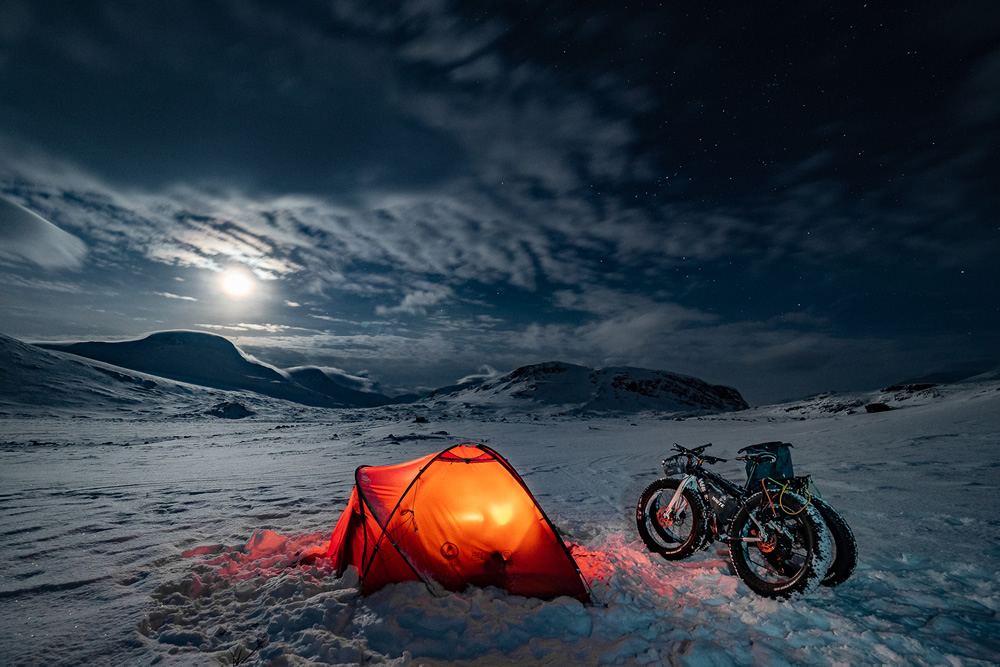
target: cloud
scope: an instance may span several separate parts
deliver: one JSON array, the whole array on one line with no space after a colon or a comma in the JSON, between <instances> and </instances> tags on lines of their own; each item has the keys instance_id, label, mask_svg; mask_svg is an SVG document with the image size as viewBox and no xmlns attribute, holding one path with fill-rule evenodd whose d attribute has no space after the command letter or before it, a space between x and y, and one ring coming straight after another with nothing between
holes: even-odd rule
<instances>
[{"instance_id":1,"label":"cloud","mask_svg":"<svg viewBox=\"0 0 1000 667\"><path fill-rule=\"evenodd\" d=\"M230 338L235 344L281 367L308 365L318 365L342 368L366 368L368 374L403 390L411 391L416 387L432 388L450 383L452 379L461 373L457 368L474 366L474 362L465 362L466 354L456 346L455 342L437 332L429 331L416 335L404 335L390 331L377 331L370 334L361 333L342 335L331 333L308 335L282 334L258 337L235 335ZM461 367L451 363L452 359L461 359Z\"/></svg>"},{"instance_id":2,"label":"cloud","mask_svg":"<svg viewBox=\"0 0 1000 667\"><path fill-rule=\"evenodd\" d=\"M267 323L263 324L239 322L241 323L222 325L224 324L201 323L194 326L217 330L224 330L240 332L260 332L273 334L298 331L311 333L315 333L315 330L288 325Z\"/></svg>"},{"instance_id":3,"label":"cloud","mask_svg":"<svg viewBox=\"0 0 1000 667\"><path fill-rule=\"evenodd\" d=\"M287 252L282 252L279 246L285 239L266 228L266 222L244 213L235 219L222 216L246 201L238 196L222 198L184 188L163 193L121 190L79 167L60 159L33 152L16 143L19 153L17 163L5 165L0 157L0 186L27 201L49 219L89 240L88 253L94 262L119 265L128 254L171 266L192 267L218 271L231 264L247 265L260 279L270 280L302 269ZM4 179L3 166L10 170Z\"/></svg>"},{"instance_id":4,"label":"cloud","mask_svg":"<svg viewBox=\"0 0 1000 667\"><path fill-rule=\"evenodd\" d=\"M329 19L365 33L370 50L361 50L356 42L320 34L323 20L311 25L304 15L263 5L193 8L192 17L218 11L261 44L260 54L242 52L199 73L189 68L197 54L216 52L194 20L169 25L171 47L153 50L140 39L157 25L158 16L118 8L99 16L85 11L79 31L92 32L103 22L124 41L113 48L134 49L148 67L170 85L218 83L206 102L222 96L219 116L245 117L234 105L248 96L264 104L264 116L276 105L289 107L292 116L279 118L307 125L303 99L315 108L331 104L325 115L351 127L357 115L375 111L358 131L366 141L386 115L428 140L399 139L399 152L439 156L442 141L457 167L421 186L393 173L321 189L304 172L358 166L335 151L319 157L325 134L316 139L293 166L258 155L240 154L256 141L252 132L222 152L243 167L269 177L279 167L284 175L256 188L238 175L222 182L192 173L123 187L96 162L82 175L37 158L30 183L53 184L36 202L73 224L92 244L94 253L119 260L122 246L164 265L218 270L229 263L244 264L265 280L296 276L305 292L327 296L341 291L384 299L423 279L454 287L461 283L506 284L532 291L545 284L578 288L629 273L637 263L649 277L669 270L681 257L709 263L750 256L757 260L780 261L792 254L825 261L867 246L859 236L843 233L847 221L828 212L838 187L818 179L831 155L821 152L790 167L800 189L787 192L783 200L725 206L688 202L641 206L616 193L647 182L654 173L651 150L644 146L632 116L610 98L643 92L604 72L599 86L585 90L546 63L506 51L500 37L508 26L496 16L471 24L441 3L416 3L388 13L357 3L333 2ZM495 74L485 81L426 78L413 67L458 70L485 64ZM394 306L380 306L380 313L425 313L435 292L413 290ZM322 93L308 92L326 71L332 91L345 84L359 108L345 109ZM230 69L240 64L252 73L246 89L234 89ZM372 165L396 165L394 154L371 155ZM355 76L344 69L371 72L367 81L351 89ZM170 153L203 161L183 143ZM274 59L261 54L284 40L289 51L276 49ZM21 174L27 169L23 153L14 163ZM796 232L803 224L812 227L811 238ZM800 182L811 174L818 188ZM93 62L86 71L104 76ZM300 62L287 53L307 56Z\"/></svg>"},{"instance_id":5,"label":"cloud","mask_svg":"<svg viewBox=\"0 0 1000 667\"><path fill-rule=\"evenodd\" d=\"M446 286L424 283L420 289L407 294L399 305L391 307L381 306L376 306L376 313L380 315L403 313L414 315L421 315L426 314L427 308L441 304L454 296L453 290Z\"/></svg>"},{"instance_id":6,"label":"cloud","mask_svg":"<svg viewBox=\"0 0 1000 667\"><path fill-rule=\"evenodd\" d=\"M6 286L28 289L79 295L92 293L90 286L86 286L76 282L44 280L36 278L29 278L9 273L4 276L4 282ZM105 296L112 297L119 295L113 293L109 293Z\"/></svg>"},{"instance_id":7,"label":"cloud","mask_svg":"<svg viewBox=\"0 0 1000 667\"><path fill-rule=\"evenodd\" d=\"M290 373L300 370L307 369L317 369L321 371L339 384L354 390L368 392L379 392L381 388L378 383L368 376L367 371L363 370L351 373L340 368L328 366L308 366L296 366L283 369Z\"/></svg>"},{"instance_id":8,"label":"cloud","mask_svg":"<svg viewBox=\"0 0 1000 667\"><path fill-rule=\"evenodd\" d=\"M337 318L330 316L311 313L307 315L308 317L334 323L354 324L354 322L350 320L342 318Z\"/></svg>"},{"instance_id":9,"label":"cloud","mask_svg":"<svg viewBox=\"0 0 1000 667\"><path fill-rule=\"evenodd\" d=\"M69 19L41 12L65 61L53 63L52 77L68 77L71 71L100 90L113 78L116 89L140 72L157 78L175 98L107 107L85 84L72 88L90 115L130 139L115 148L52 142L41 133L13 127L36 145L64 152L69 163L87 156L89 174L71 192L113 194L109 199L51 203L79 215L81 206L89 209L77 224L110 249L130 248L160 263L216 270L229 261L251 265L261 278L310 273L313 293L341 290L375 295L398 292L399 284L381 284L377 275L343 277L358 262L393 270L403 283L425 274L444 281L508 282L533 290L542 278L570 284L593 276L576 251L593 247L601 216L576 192L595 179L619 183L649 172L642 160L631 157L638 137L628 120L608 113L548 67L522 57L513 63L498 42L510 26L497 16L472 23L443 3L413 3L391 12L381 12L362 3L332 3L329 16L282 11L260 3L190 7L189 19L164 22L152 49L149 39L164 16L110 6L102 12L80 9L72 23L76 46L57 28ZM258 48L222 52L202 26L223 18L224 34L251 35ZM495 74L477 84L462 76L427 80L427 68L483 68ZM253 124L233 123L249 107L272 125L259 137ZM330 20L366 35L365 48L325 27ZM80 42L99 42L112 58L82 57ZM149 136L131 136L137 124L150 128ZM317 107L331 123L312 123ZM225 167L207 175L219 155ZM151 175L138 181L119 172ZM157 165L145 165L147 155L157 155Z\"/></svg>"},{"instance_id":10,"label":"cloud","mask_svg":"<svg viewBox=\"0 0 1000 667\"><path fill-rule=\"evenodd\" d=\"M389 38L367 40L362 48L335 18L320 10L292 11L263 2L207 3L179 0L167 12L157 8L98 3L75 6L71 12L59 6L31 5L34 17L18 30L18 48L9 50L10 66L0 69L0 84L10 102L6 119L19 135L87 163L101 177L122 187L159 190L192 180L224 187L235 184L262 192L341 192L346 198L361 186L419 188L439 183L463 165L462 150L446 135L415 122L398 94L408 83L406 61ZM73 131L63 131L71 113ZM315 123L318 112L330 122ZM126 89L142 93L122 96Z\"/></svg>"},{"instance_id":11,"label":"cloud","mask_svg":"<svg viewBox=\"0 0 1000 667\"><path fill-rule=\"evenodd\" d=\"M634 294L603 286L595 285L581 291L560 290L553 293L553 300L561 309L585 312L597 316L596 321L603 322L594 329L620 327L623 332L637 333L639 329L651 326L655 332L667 333L685 325L713 323L719 319L716 315L667 301L658 300L646 294Z\"/></svg>"},{"instance_id":12,"label":"cloud","mask_svg":"<svg viewBox=\"0 0 1000 667\"><path fill-rule=\"evenodd\" d=\"M177 295L172 293L164 292L154 292L158 295L167 298L188 301L196 302L199 300L193 297L187 296Z\"/></svg>"},{"instance_id":13,"label":"cloud","mask_svg":"<svg viewBox=\"0 0 1000 667\"><path fill-rule=\"evenodd\" d=\"M33 263L45 269L80 269L87 254L87 246L81 239L61 229L42 217L0 196L0 259L13 260L21 260Z\"/></svg>"},{"instance_id":14,"label":"cloud","mask_svg":"<svg viewBox=\"0 0 1000 667\"><path fill-rule=\"evenodd\" d=\"M463 384L472 382L487 381L500 376L504 374L504 373L484 363L478 370L478 372L464 376L461 378L455 381L455 384Z\"/></svg>"}]
</instances>

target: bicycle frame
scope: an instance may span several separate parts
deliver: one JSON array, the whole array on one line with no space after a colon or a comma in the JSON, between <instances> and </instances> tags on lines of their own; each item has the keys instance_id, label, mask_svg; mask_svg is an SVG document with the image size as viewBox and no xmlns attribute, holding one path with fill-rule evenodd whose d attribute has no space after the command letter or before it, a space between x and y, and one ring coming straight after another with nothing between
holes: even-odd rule
<instances>
[{"instance_id":1,"label":"bicycle frame","mask_svg":"<svg viewBox=\"0 0 1000 667\"><path fill-rule=\"evenodd\" d=\"M745 499L750 495L750 478L757 465L756 461L746 484L742 487L734 483L718 474L704 468L700 458L695 462L691 461L689 457L686 473L665 509L670 513L676 512L680 504L680 500L685 489L694 486L701 495L712 514L713 520L717 518L717 512L712 507L704 480L711 481L736 500L742 508L746 509ZM723 527L715 524L716 539L729 542L731 538L722 535ZM764 529L752 512L747 512L763 536ZM741 538L742 542L760 542L762 538L758 536Z\"/></svg>"}]
</instances>

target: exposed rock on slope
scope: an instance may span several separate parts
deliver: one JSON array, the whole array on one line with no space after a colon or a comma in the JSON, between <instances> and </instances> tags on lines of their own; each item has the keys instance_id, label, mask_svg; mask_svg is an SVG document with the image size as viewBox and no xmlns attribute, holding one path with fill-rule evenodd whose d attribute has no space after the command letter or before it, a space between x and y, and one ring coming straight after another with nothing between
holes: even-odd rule
<instances>
[{"instance_id":1,"label":"exposed rock on slope","mask_svg":"<svg viewBox=\"0 0 1000 667\"><path fill-rule=\"evenodd\" d=\"M748 405L736 389L719 385L713 385L697 378L663 371L626 367L596 369L559 362L550 362L521 367L506 375L474 386L464 386L447 393L439 391L432 397L450 401L476 404L503 403L533 404L585 411L620 412L654 411L696 413L729 411L747 409Z\"/></svg>"}]
</instances>

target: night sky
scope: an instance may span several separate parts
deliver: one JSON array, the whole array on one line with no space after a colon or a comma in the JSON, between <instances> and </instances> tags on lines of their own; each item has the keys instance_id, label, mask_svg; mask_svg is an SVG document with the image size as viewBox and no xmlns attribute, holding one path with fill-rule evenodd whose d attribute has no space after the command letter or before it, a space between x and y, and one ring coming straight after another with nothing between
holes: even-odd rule
<instances>
[{"instance_id":1,"label":"night sky","mask_svg":"<svg viewBox=\"0 0 1000 667\"><path fill-rule=\"evenodd\" d=\"M270 2L249 1L87 2L4 0L0 5L0 332L29 341L126 340L169 328L223 334L262 360L282 367L307 364L339 369L356 382L387 393L430 388L550 359L593 366L628 365L674 371L737 387L753 405L830 390L869 389L937 373L1000 368L1000 5L994 2L625 3L568 1Z\"/></svg>"}]
</instances>

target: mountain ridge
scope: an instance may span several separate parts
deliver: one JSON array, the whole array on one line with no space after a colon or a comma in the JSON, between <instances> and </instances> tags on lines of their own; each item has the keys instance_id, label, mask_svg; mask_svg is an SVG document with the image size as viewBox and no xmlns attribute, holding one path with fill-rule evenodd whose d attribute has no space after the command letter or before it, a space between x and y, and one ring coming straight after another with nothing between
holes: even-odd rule
<instances>
[{"instance_id":1,"label":"mountain ridge","mask_svg":"<svg viewBox=\"0 0 1000 667\"><path fill-rule=\"evenodd\" d=\"M286 373L247 354L225 337L202 332L173 330L153 333L141 339L118 342L105 342L95 341L64 344L40 343L36 347L62 352L169 379L229 391L249 391L314 407L351 407L297 383Z\"/></svg>"},{"instance_id":2,"label":"mountain ridge","mask_svg":"<svg viewBox=\"0 0 1000 667\"><path fill-rule=\"evenodd\" d=\"M627 413L649 412L686 416L739 411L750 407L734 387L711 384L689 375L624 366L597 369L556 361L525 365L504 374L442 387L426 394L390 397L337 382L336 375L314 365L281 369L259 361L222 336L200 332L168 331L121 343L52 343L30 344L0 333L0 402L3 406L81 408L90 405L135 412L165 410L186 414L205 412L208 403L242 403L262 409L289 401L304 406L327 408L372 408L419 402L450 413L473 407L489 411L585 413L590 412ZM996 381L1000 374L996 369L949 385L894 385L875 392L829 392L804 399L756 408L779 415L818 413L851 413L873 401L901 407L933 400L964 385ZM141 356L152 349L159 355Z\"/></svg>"},{"instance_id":3,"label":"mountain ridge","mask_svg":"<svg viewBox=\"0 0 1000 667\"><path fill-rule=\"evenodd\" d=\"M222 335L197 331L173 330L156 332L139 339L119 342L38 343L37 348L65 353L169 380L229 391L245 391L316 407L377 407L428 399L440 403L471 401L498 408L532 406L539 408L586 411L629 412L647 411L703 413L745 409L749 407L735 388L709 384L699 379L670 372L627 367L597 369L555 361L522 366L506 374L483 381L469 382L438 389L424 396L410 395L390 397L345 386L320 368L306 365L283 370L254 358Z\"/></svg>"}]
</instances>

